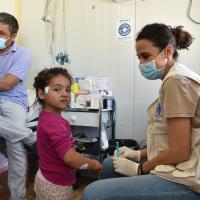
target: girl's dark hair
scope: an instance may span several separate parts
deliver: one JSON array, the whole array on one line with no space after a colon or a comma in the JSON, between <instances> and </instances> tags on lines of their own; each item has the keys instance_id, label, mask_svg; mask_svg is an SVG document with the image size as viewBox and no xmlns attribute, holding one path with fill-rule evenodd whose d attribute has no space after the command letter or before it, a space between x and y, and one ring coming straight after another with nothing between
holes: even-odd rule
<instances>
[{"instance_id":1,"label":"girl's dark hair","mask_svg":"<svg viewBox=\"0 0 200 200\"><path fill-rule=\"evenodd\" d=\"M38 73L34 80L34 84L33 85L36 91L36 97L35 104L38 100L39 102L39 103L43 104L43 100L39 98L38 94L38 90L40 89L44 91L44 89L49 83L51 79L59 75L62 75L67 78L70 82L71 83L73 82L73 78L72 77L68 72L67 70L63 68L55 67L56 68L52 68L48 69L46 68Z\"/></svg>"},{"instance_id":2,"label":"girl's dark hair","mask_svg":"<svg viewBox=\"0 0 200 200\"><path fill-rule=\"evenodd\" d=\"M174 52L173 57L175 60L178 56L178 54L177 50L186 49L191 45L193 39L190 33L186 31L183 30L183 26L178 26L173 28L170 26L164 25L166 24L152 23L154 24L149 24L142 28L142 29L138 34L136 38L136 41L138 41L142 39L146 39L154 43L155 46L160 48L160 52L162 50L169 44L173 45L175 51Z\"/></svg>"}]
</instances>

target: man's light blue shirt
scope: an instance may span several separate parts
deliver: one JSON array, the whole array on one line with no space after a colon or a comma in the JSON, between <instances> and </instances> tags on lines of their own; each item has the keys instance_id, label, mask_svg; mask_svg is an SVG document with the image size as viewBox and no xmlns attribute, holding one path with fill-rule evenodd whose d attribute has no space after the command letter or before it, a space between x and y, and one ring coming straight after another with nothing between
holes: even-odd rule
<instances>
[{"instance_id":1,"label":"man's light blue shirt","mask_svg":"<svg viewBox=\"0 0 200 200\"><path fill-rule=\"evenodd\" d=\"M13 44L9 50L2 55L0 55L0 79L3 79L7 74L11 74L19 78L20 82L10 90L4 92L0 92L0 99L4 99L12 101L22 105L26 110L28 106L28 102L27 93L24 84L25 79L28 72L28 70L31 65L31 56L30 52L14 43Z\"/></svg>"}]
</instances>

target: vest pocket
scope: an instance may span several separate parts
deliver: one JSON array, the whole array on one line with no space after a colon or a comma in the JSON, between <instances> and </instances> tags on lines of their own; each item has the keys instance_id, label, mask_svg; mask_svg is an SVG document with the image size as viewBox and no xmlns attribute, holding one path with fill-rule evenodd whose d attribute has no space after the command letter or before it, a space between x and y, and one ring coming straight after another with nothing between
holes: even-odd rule
<instances>
[{"instance_id":1,"label":"vest pocket","mask_svg":"<svg viewBox=\"0 0 200 200\"><path fill-rule=\"evenodd\" d=\"M191 140L191 155L189 159L190 160L188 160L177 165L176 164L176 169L173 173L173 176L178 177L187 177L196 176L197 168L199 160L199 156L200 142L200 129L194 128L192 129Z\"/></svg>"},{"instance_id":2,"label":"vest pocket","mask_svg":"<svg viewBox=\"0 0 200 200\"><path fill-rule=\"evenodd\" d=\"M168 172L171 172L174 177L185 178L190 177L194 177L199 174L199 170L198 166L200 167L199 153L200 145L200 129L194 129L193 127L191 137L191 154L190 159L174 166L174 170L172 170L172 166L170 164L171 170L168 170ZM161 172L167 172L166 170L169 169L169 165L166 165L162 171L159 169L163 169L161 167L159 168L156 167L155 170L157 172L156 168Z\"/></svg>"}]
</instances>

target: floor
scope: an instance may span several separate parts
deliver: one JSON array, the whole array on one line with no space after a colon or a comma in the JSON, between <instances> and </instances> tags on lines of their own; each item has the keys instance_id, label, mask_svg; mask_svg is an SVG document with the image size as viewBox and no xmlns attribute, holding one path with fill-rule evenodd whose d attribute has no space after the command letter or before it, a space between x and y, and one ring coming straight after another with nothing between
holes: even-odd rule
<instances>
[{"instance_id":1,"label":"floor","mask_svg":"<svg viewBox=\"0 0 200 200\"><path fill-rule=\"evenodd\" d=\"M77 187L73 192L73 199L76 200L81 200L82 195L81 197L82 192L86 185L87 185L93 181L95 180L90 178L79 176L78 178L78 182ZM0 199L3 200L8 200L9 198L9 192L7 184L7 172L3 172L5 173L0 174L0 182L2 186L3 184L3 188L0 189ZM29 183L27 189L27 197L26 195L27 200L35 200L35 194L33 190L34 180L33 178L33 180L29 180Z\"/></svg>"}]
</instances>

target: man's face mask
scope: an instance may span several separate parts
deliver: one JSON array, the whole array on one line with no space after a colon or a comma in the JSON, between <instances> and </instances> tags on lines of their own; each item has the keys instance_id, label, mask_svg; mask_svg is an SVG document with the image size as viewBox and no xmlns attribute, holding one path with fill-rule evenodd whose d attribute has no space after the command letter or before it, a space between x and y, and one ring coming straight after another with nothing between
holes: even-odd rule
<instances>
[{"instance_id":1,"label":"man's face mask","mask_svg":"<svg viewBox=\"0 0 200 200\"><path fill-rule=\"evenodd\" d=\"M161 53L154 59L148 62L141 64L139 64L139 68L142 75L147 79L152 80L161 79L162 75L163 77L164 71L164 67L162 67L159 69L157 69L155 61L163 52L162 50Z\"/></svg>"},{"instance_id":2,"label":"man's face mask","mask_svg":"<svg viewBox=\"0 0 200 200\"><path fill-rule=\"evenodd\" d=\"M0 38L0 50L7 48L6 47L6 39Z\"/></svg>"}]
</instances>

